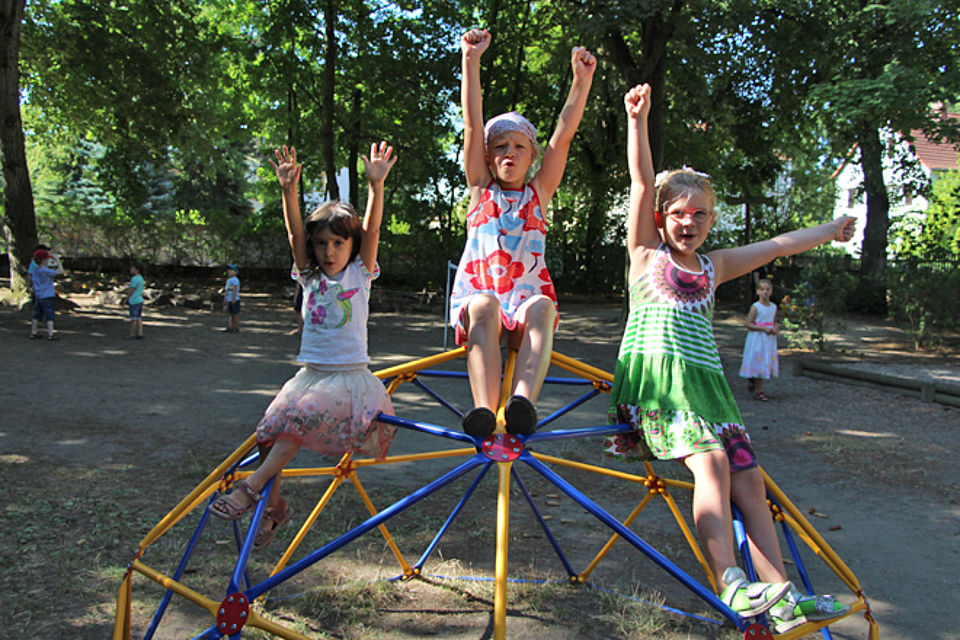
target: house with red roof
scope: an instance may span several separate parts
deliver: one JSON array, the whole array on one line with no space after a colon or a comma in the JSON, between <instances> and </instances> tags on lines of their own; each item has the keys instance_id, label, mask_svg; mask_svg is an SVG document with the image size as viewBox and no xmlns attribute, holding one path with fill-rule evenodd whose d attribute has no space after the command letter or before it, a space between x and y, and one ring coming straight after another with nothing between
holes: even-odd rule
<instances>
[{"instance_id":1,"label":"house with red roof","mask_svg":"<svg viewBox=\"0 0 960 640\"><path fill-rule=\"evenodd\" d=\"M918 129L911 132L912 142L900 134L890 134L888 138L888 153L885 161L884 180L890 194L890 221L901 215L916 216L922 219L928 203L924 197L897 196L897 177L893 169L893 159L899 153L916 159L918 167L929 180L936 181L941 174L960 169L960 152L954 144L932 141ZM839 171L836 179L837 187L837 203L834 216L851 215L857 218L857 235L849 246L852 253L859 255L861 249L867 209L863 189L863 174L858 164L848 163ZM960 121L960 113L948 113L947 117Z\"/></svg>"}]
</instances>

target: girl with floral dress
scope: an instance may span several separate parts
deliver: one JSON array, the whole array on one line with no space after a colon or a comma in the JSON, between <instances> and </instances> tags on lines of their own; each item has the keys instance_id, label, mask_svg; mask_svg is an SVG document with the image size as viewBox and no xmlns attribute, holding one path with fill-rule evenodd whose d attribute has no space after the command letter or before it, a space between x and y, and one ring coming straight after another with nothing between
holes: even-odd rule
<instances>
[{"instance_id":1,"label":"girl with floral dress","mask_svg":"<svg viewBox=\"0 0 960 640\"><path fill-rule=\"evenodd\" d=\"M715 195L708 176L688 169L678 170L654 178L647 129L650 100L649 84L628 90L624 100L628 119L628 156L631 179L627 240L630 259L629 276L630 311L621 344L611 396L611 421L632 424L636 431L608 439L607 452L618 457L636 456L680 460L694 475L693 518L722 601L746 618L769 612L777 634L792 629L808 620L833 618L850 610L831 597L804 596L787 579L774 524L766 501L764 482L741 417L724 376L711 324L716 287L780 256L796 254L832 240L847 241L853 236L854 218L846 217L747 246L713 251L705 255L697 253L715 219ZM734 557L731 499L742 512L753 562L762 582L749 582Z\"/></svg>"},{"instance_id":2,"label":"girl with floral dress","mask_svg":"<svg viewBox=\"0 0 960 640\"><path fill-rule=\"evenodd\" d=\"M351 205L338 201L327 202L315 210L303 225L296 188L302 171L293 148L276 151L277 164L270 160L282 189L284 217L304 299L301 311L304 323L298 360L305 365L284 386L267 409L257 428L257 442L261 449L261 465L253 474L237 483L234 491L217 499L209 509L216 517L237 521L261 499L260 492L271 478L276 478L253 548L262 549L273 541L277 528L289 521L294 513L280 493L280 472L302 446L336 458L349 451L384 457L391 442L396 428L374 420L381 412L393 413L392 404L380 380L368 370L367 331L368 302L371 283L379 274L376 260L382 216L385 178L396 160L386 142L371 145L370 157L363 156L369 187L365 216L362 221Z\"/></svg>"},{"instance_id":3,"label":"girl with floral dress","mask_svg":"<svg viewBox=\"0 0 960 640\"><path fill-rule=\"evenodd\" d=\"M503 113L484 124L479 60L492 41L489 31L474 28L461 36L462 73L461 96L464 115L464 167L470 195L466 245L457 270L451 297L451 319L457 344L466 346L468 372L475 407L462 418L464 431L476 437L486 437L495 430L501 386L501 344L504 340L517 349L516 372L511 384L512 395L503 407L506 430L518 434L532 434L538 422L534 404L549 366L553 336L557 321L556 296L544 257L547 207L563 177L570 145L581 120L596 64L594 56L580 46L571 50L573 82L538 171L528 183L527 174L537 157L536 128L517 112Z\"/></svg>"}]
</instances>

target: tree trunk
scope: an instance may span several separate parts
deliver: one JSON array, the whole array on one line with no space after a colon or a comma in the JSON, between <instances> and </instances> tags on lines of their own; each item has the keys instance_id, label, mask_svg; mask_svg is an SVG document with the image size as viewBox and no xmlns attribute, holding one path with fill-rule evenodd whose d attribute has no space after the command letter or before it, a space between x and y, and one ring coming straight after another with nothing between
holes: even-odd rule
<instances>
[{"instance_id":1,"label":"tree trunk","mask_svg":"<svg viewBox=\"0 0 960 640\"><path fill-rule=\"evenodd\" d=\"M358 168L361 154L361 145L366 143L361 124L362 92L358 85L354 90L352 97L352 105L350 117L351 126L348 136L348 158L347 162L349 189L349 202L362 212L360 201L360 179Z\"/></svg>"},{"instance_id":2,"label":"tree trunk","mask_svg":"<svg viewBox=\"0 0 960 640\"><path fill-rule=\"evenodd\" d=\"M336 30L337 10L334 0L327 0L324 6L325 36L325 65L324 74L325 82L323 98L323 121L321 129L320 141L323 149L324 166L328 177L326 186L330 199L340 199L337 175L334 128L334 119L337 57Z\"/></svg>"},{"instance_id":3,"label":"tree trunk","mask_svg":"<svg viewBox=\"0 0 960 640\"><path fill-rule=\"evenodd\" d=\"M0 81L0 160L2 164L4 184L3 197L3 219L4 233L9 247L10 279L12 288L26 286L26 271L33 248L37 243L37 232L32 190L26 158L24 136L19 102L20 92L18 60L22 19L26 0L0 0Z\"/></svg>"},{"instance_id":4,"label":"tree trunk","mask_svg":"<svg viewBox=\"0 0 960 640\"><path fill-rule=\"evenodd\" d=\"M889 222L889 198L884 182L882 162L882 146L878 133L875 129L866 128L860 135L861 160L866 194L867 214L862 251L862 275L876 281L883 275L886 267L887 237Z\"/></svg>"},{"instance_id":5,"label":"tree trunk","mask_svg":"<svg viewBox=\"0 0 960 640\"><path fill-rule=\"evenodd\" d=\"M655 170L661 170L665 146L664 124L666 76L667 64L667 46L675 30L675 18L683 3L679 0L675 0L670 8L645 19L642 28L642 47L640 61L636 60L619 29L615 28L609 33L605 41L611 60L629 87L644 83L651 84L651 106L648 121L648 132L652 158Z\"/></svg>"}]
</instances>

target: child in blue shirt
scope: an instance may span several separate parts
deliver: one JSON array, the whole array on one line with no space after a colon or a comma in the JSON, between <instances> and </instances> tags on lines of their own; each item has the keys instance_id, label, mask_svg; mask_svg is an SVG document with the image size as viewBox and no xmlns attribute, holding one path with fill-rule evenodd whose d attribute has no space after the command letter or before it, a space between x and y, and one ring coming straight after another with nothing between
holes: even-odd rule
<instances>
[{"instance_id":1,"label":"child in blue shirt","mask_svg":"<svg viewBox=\"0 0 960 640\"><path fill-rule=\"evenodd\" d=\"M234 264L227 265L227 279L223 290L228 316L228 324L225 331L229 333L235 333L239 332L239 319L240 305L239 294L240 282L238 278L238 267Z\"/></svg>"},{"instance_id":2,"label":"child in blue shirt","mask_svg":"<svg viewBox=\"0 0 960 640\"><path fill-rule=\"evenodd\" d=\"M34 251L32 263L28 269L31 279L33 295L33 315L31 326L30 339L36 339L40 338L38 331L40 321L45 321L48 340L58 340L59 336L54 331L55 301L54 277L64 274L57 260L56 269L49 267L54 258L48 250L41 248Z\"/></svg>"},{"instance_id":3,"label":"child in blue shirt","mask_svg":"<svg viewBox=\"0 0 960 640\"><path fill-rule=\"evenodd\" d=\"M144 292L145 281L142 275L143 271L143 263L136 261L131 264L130 269L131 278L124 293L124 297L121 301L121 305L125 303L129 305L129 309L130 329L129 334L125 339L143 339L142 310L144 301L143 290Z\"/></svg>"}]
</instances>

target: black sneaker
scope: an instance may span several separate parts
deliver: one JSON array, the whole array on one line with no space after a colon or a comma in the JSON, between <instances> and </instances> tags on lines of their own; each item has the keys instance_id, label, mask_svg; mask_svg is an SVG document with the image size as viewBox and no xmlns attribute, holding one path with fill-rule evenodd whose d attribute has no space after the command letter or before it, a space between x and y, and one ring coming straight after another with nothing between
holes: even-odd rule
<instances>
[{"instance_id":1,"label":"black sneaker","mask_svg":"<svg viewBox=\"0 0 960 640\"><path fill-rule=\"evenodd\" d=\"M465 414L462 419L462 427L464 432L474 437L486 438L492 434L496 428L496 419L495 415L491 410L484 407L476 407Z\"/></svg>"},{"instance_id":2,"label":"black sneaker","mask_svg":"<svg viewBox=\"0 0 960 640\"><path fill-rule=\"evenodd\" d=\"M536 409L528 399L522 396L514 395L509 398L504 409L504 414L507 432L514 435L529 435L535 432L538 420Z\"/></svg>"}]
</instances>

